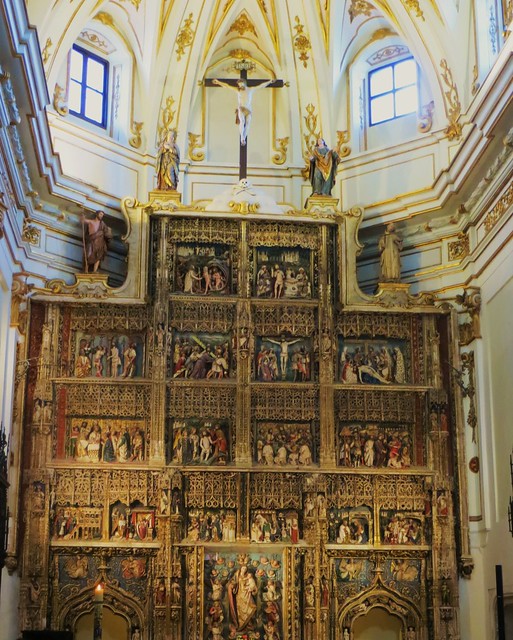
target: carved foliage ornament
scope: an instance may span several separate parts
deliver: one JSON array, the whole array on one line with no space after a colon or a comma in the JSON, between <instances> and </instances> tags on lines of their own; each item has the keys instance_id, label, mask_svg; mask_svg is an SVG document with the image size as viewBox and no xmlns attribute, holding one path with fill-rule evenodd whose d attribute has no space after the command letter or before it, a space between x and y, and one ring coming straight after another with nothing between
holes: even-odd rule
<instances>
[{"instance_id":1,"label":"carved foliage ornament","mask_svg":"<svg viewBox=\"0 0 513 640\"><path fill-rule=\"evenodd\" d=\"M194 21L192 12L191 12L184 22L181 30L177 37L177 49L176 51L177 57L178 62L185 53L185 48L190 47L194 39L195 32L193 31L191 27Z\"/></svg>"},{"instance_id":2,"label":"carved foliage ornament","mask_svg":"<svg viewBox=\"0 0 513 640\"><path fill-rule=\"evenodd\" d=\"M369 17L374 9L373 5L365 0L351 0L350 6L348 8L348 13L350 17L350 20L352 23L357 16L362 15Z\"/></svg>"},{"instance_id":3,"label":"carved foliage ornament","mask_svg":"<svg viewBox=\"0 0 513 640\"><path fill-rule=\"evenodd\" d=\"M302 63L305 69L307 65L309 58L308 52L311 50L311 46L310 39L304 31L304 25L302 25L298 15L295 18L296 26L295 24L294 28L296 32L296 36L294 38L294 47L299 55L299 59Z\"/></svg>"},{"instance_id":4,"label":"carved foliage ornament","mask_svg":"<svg viewBox=\"0 0 513 640\"><path fill-rule=\"evenodd\" d=\"M462 133L462 128L458 120L461 113L461 104L459 100L458 91L457 87L453 79L452 73L449 68L446 60L442 59L440 63L442 71L442 78L448 89L444 93L449 122L448 126L445 130L447 137L451 140L460 138Z\"/></svg>"}]
</instances>

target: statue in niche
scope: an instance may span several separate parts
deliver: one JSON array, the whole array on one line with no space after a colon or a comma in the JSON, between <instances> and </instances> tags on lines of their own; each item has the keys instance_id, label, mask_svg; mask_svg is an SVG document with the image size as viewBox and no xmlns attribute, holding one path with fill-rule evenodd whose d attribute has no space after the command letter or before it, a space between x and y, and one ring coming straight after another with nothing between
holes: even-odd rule
<instances>
[{"instance_id":1,"label":"statue in niche","mask_svg":"<svg viewBox=\"0 0 513 640\"><path fill-rule=\"evenodd\" d=\"M180 151L176 143L177 131L174 129L164 131L157 153L156 164L157 189L164 191L176 191L179 177L179 173Z\"/></svg>"},{"instance_id":2,"label":"statue in niche","mask_svg":"<svg viewBox=\"0 0 513 640\"><path fill-rule=\"evenodd\" d=\"M82 214L83 239L84 261L84 265L85 273L92 272L97 272L101 262L106 256L109 243L112 238L112 231L103 220L105 213L101 210L97 210L92 219L87 218Z\"/></svg>"},{"instance_id":3,"label":"statue in niche","mask_svg":"<svg viewBox=\"0 0 513 640\"><path fill-rule=\"evenodd\" d=\"M385 233L379 240L378 248L381 253L380 264L380 282L399 282L401 277L400 250L401 252L403 244L401 238L397 232L394 223L389 223L386 227Z\"/></svg>"},{"instance_id":4,"label":"statue in niche","mask_svg":"<svg viewBox=\"0 0 513 640\"><path fill-rule=\"evenodd\" d=\"M337 167L340 160L339 156L335 150L329 149L324 139L319 136L313 149L310 159L309 179L312 186L312 195L331 196L331 192L335 183Z\"/></svg>"}]
</instances>

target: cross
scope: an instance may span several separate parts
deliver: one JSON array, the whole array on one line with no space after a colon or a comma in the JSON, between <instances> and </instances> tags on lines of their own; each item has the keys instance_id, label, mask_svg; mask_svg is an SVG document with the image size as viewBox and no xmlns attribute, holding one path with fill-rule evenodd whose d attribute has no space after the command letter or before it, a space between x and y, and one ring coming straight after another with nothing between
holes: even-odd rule
<instances>
[{"instance_id":1,"label":"cross","mask_svg":"<svg viewBox=\"0 0 513 640\"><path fill-rule=\"evenodd\" d=\"M252 115L251 108L251 99L252 93L257 87L266 88L281 88L285 85L283 80L272 80L268 81L264 80L247 78L247 71L254 68L254 63L244 60L235 63L235 68L240 71L240 76L236 79L205 79L204 84L208 87L222 86L233 89L239 92L239 105L237 110L240 121L242 115L242 122L240 122L241 134L239 154L239 180L247 178L247 146L246 135ZM246 95L246 103L242 104L239 85L240 81L244 81L245 85L249 91Z\"/></svg>"}]
</instances>

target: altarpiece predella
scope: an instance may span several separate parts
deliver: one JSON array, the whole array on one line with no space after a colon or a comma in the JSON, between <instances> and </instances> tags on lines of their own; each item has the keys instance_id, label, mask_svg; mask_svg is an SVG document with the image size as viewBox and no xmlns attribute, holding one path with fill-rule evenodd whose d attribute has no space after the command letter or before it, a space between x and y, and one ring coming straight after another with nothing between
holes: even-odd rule
<instances>
[{"instance_id":1,"label":"altarpiece predella","mask_svg":"<svg viewBox=\"0 0 513 640\"><path fill-rule=\"evenodd\" d=\"M134 202L126 207L141 214L140 247L130 246L129 261L138 250L148 256L139 276L147 295L131 300L98 283L105 276L89 275L90 289L50 289L31 303L30 368L25 391L26 466L24 496L22 606L24 628L74 628L79 617L92 610L94 585L104 584L104 605L125 618L128 637L141 639L234 640L353 640L358 619L379 607L398 620L402 638L422 640L458 637L457 579L462 550L457 534L455 405L450 386L451 325L448 313L430 295L413 296L402 283L383 283L374 296L360 292L356 279L357 233L362 210L337 211L331 198L311 198L305 211L264 215L255 207L216 214L153 195L147 205Z\"/></svg>"}]
</instances>

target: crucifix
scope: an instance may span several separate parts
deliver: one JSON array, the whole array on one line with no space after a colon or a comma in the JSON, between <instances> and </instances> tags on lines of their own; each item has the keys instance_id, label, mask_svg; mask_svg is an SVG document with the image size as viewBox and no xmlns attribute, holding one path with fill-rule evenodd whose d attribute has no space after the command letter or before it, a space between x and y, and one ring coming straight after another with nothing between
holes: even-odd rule
<instances>
[{"instance_id":1,"label":"crucifix","mask_svg":"<svg viewBox=\"0 0 513 640\"><path fill-rule=\"evenodd\" d=\"M235 63L235 67L240 73L240 77L236 79L205 79L204 83L206 87L219 86L230 89L237 92L238 96L238 106L236 111L240 134L239 167L239 180L247 177L247 137L252 115L251 104L253 94L255 90L268 87L273 88L280 88L284 86L283 80L271 80L247 79L247 71L253 69L255 65L250 61L242 60Z\"/></svg>"}]
</instances>

